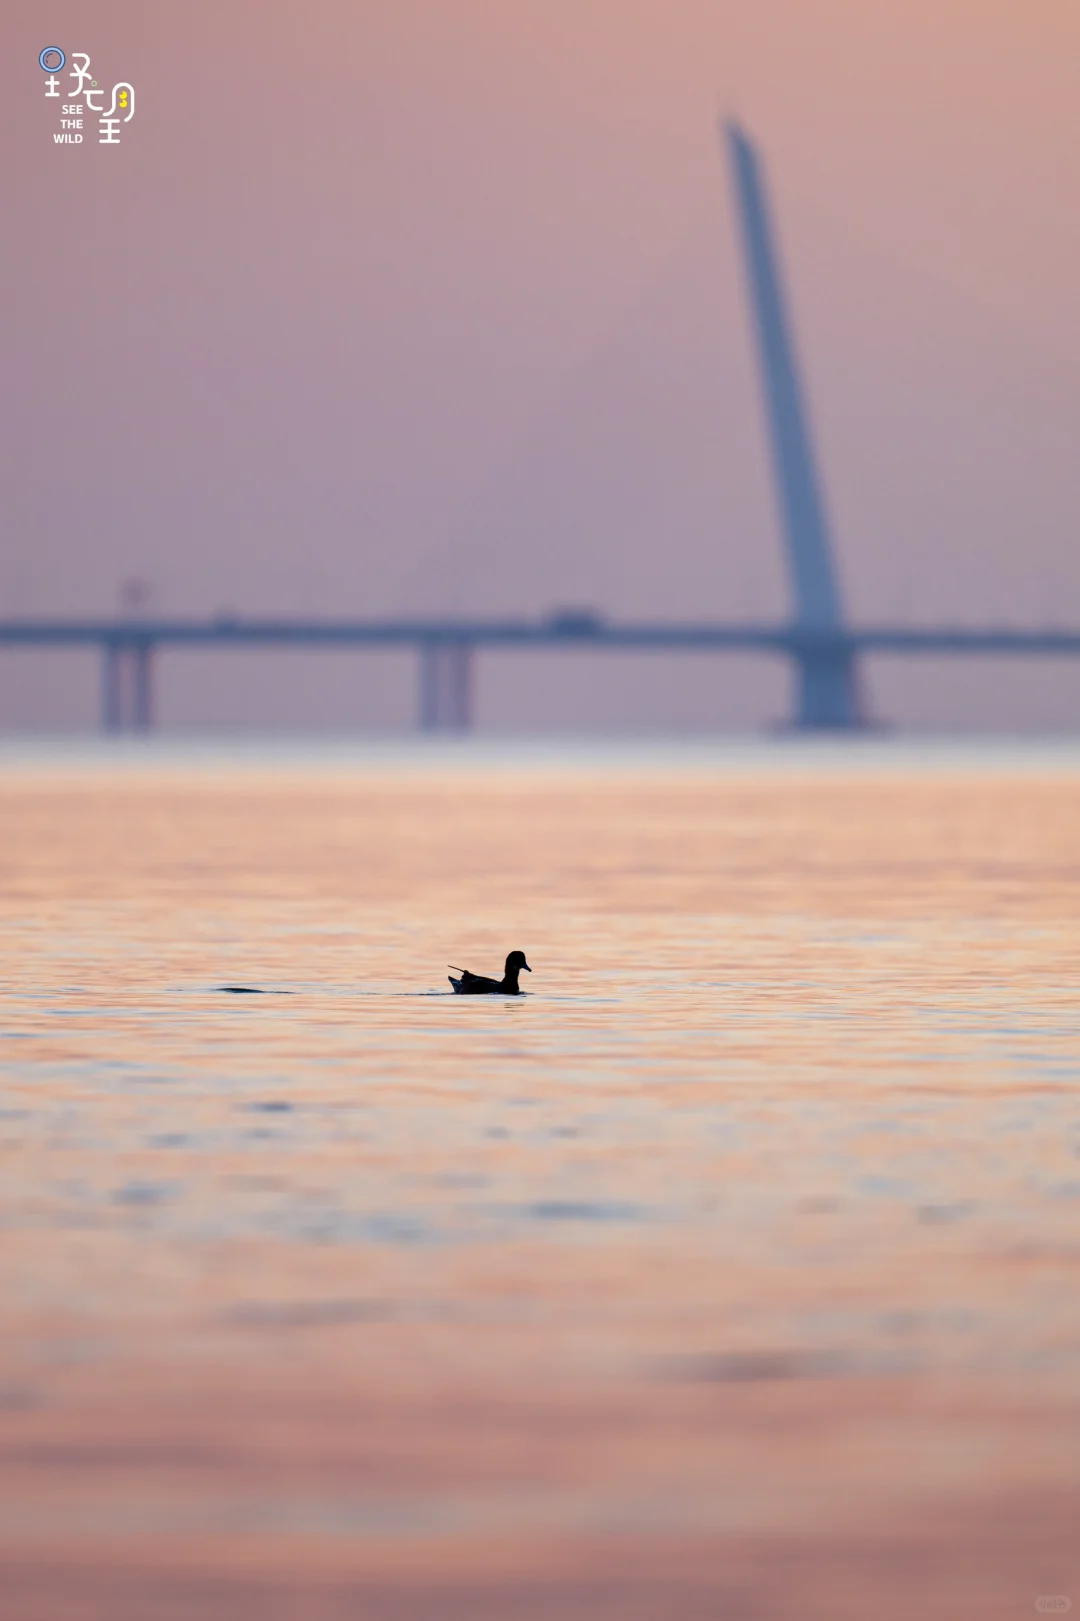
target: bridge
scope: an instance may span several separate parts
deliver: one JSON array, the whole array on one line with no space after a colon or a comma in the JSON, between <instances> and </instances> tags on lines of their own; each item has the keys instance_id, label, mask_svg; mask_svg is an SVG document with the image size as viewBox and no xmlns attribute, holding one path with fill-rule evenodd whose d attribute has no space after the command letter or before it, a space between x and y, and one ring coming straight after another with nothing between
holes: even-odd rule
<instances>
[{"instance_id":1,"label":"bridge","mask_svg":"<svg viewBox=\"0 0 1080 1621\"><path fill-rule=\"evenodd\" d=\"M514 649L757 652L786 659L793 673L793 729L853 732L868 724L859 684L860 658L870 652L907 655L1080 656L1080 629L890 625L855 627L847 619L818 472L759 156L743 130L730 123L724 130L738 206L746 277L758 349L766 421L792 604L790 619L778 622L613 622L590 610L562 609L541 620L449 617L331 620L219 616L203 621L129 616L110 619L0 621L0 646L89 647L101 651L101 715L104 729L146 731L154 724L154 663L168 647L408 648L419 656L418 722L422 730L466 731L472 723L473 665L481 648Z\"/></svg>"},{"instance_id":2,"label":"bridge","mask_svg":"<svg viewBox=\"0 0 1080 1621\"><path fill-rule=\"evenodd\" d=\"M797 623L614 622L589 613L564 612L542 620L391 619L330 621L268 618L20 621L0 622L0 645L98 648L102 655L101 723L107 731L148 730L153 724L153 674L156 655L166 648L410 648L419 655L419 726L424 730L467 730L471 724L473 657L481 649L689 652L758 652L787 658L805 697L822 671L847 678L859 654L1080 656L1080 631L943 626L927 628L887 625L854 629L818 629ZM793 724L814 729L797 711Z\"/></svg>"}]
</instances>

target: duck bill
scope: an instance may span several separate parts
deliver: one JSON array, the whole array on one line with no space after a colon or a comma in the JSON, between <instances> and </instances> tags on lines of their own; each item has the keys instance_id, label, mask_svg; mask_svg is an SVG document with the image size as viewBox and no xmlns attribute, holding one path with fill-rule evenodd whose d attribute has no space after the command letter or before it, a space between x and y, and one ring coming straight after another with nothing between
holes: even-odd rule
<instances>
[{"instance_id":1,"label":"duck bill","mask_svg":"<svg viewBox=\"0 0 1080 1621\"><path fill-rule=\"evenodd\" d=\"M526 971L532 971L527 962L522 964L522 968Z\"/></svg>"}]
</instances>

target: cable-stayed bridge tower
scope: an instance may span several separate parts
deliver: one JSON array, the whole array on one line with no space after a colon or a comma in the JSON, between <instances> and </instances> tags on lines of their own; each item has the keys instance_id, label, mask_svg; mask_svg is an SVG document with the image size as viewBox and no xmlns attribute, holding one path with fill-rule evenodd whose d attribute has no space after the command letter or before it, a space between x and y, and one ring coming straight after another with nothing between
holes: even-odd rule
<instances>
[{"instance_id":1,"label":"cable-stayed bridge tower","mask_svg":"<svg viewBox=\"0 0 1080 1621\"><path fill-rule=\"evenodd\" d=\"M846 626L843 602L811 439L790 318L786 309L780 268L759 159L752 143L736 123L727 123L725 131L737 195L746 273L752 302L775 481L784 533L792 599L792 648L797 684L793 724L801 729L852 729L864 724L860 706L855 655Z\"/></svg>"}]
</instances>

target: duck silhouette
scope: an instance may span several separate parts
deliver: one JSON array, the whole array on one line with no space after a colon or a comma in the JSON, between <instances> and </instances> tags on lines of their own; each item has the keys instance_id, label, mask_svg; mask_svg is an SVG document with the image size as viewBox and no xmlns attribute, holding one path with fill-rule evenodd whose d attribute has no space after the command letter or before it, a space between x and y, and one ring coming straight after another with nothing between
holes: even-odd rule
<instances>
[{"instance_id":1,"label":"duck silhouette","mask_svg":"<svg viewBox=\"0 0 1080 1621\"><path fill-rule=\"evenodd\" d=\"M455 968L455 972L461 975L460 979L448 976L456 994L471 995L520 995L519 974L522 969L531 972L523 951L515 950L506 957L504 976L501 981L473 974L468 970Z\"/></svg>"}]
</instances>

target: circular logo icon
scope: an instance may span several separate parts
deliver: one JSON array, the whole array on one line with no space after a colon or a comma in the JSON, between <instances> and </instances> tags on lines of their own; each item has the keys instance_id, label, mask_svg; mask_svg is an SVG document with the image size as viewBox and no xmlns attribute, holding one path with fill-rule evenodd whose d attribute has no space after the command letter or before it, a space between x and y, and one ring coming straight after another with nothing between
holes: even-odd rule
<instances>
[{"instance_id":1,"label":"circular logo icon","mask_svg":"<svg viewBox=\"0 0 1080 1621\"><path fill-rule=\"evenodd\" d=\"M66 55L62 49L55 47L50 47L43 50L39 56L39 63L42 69L50 74L58 73L63 69L66 63Z\"/></svg>"}]
</instances>

